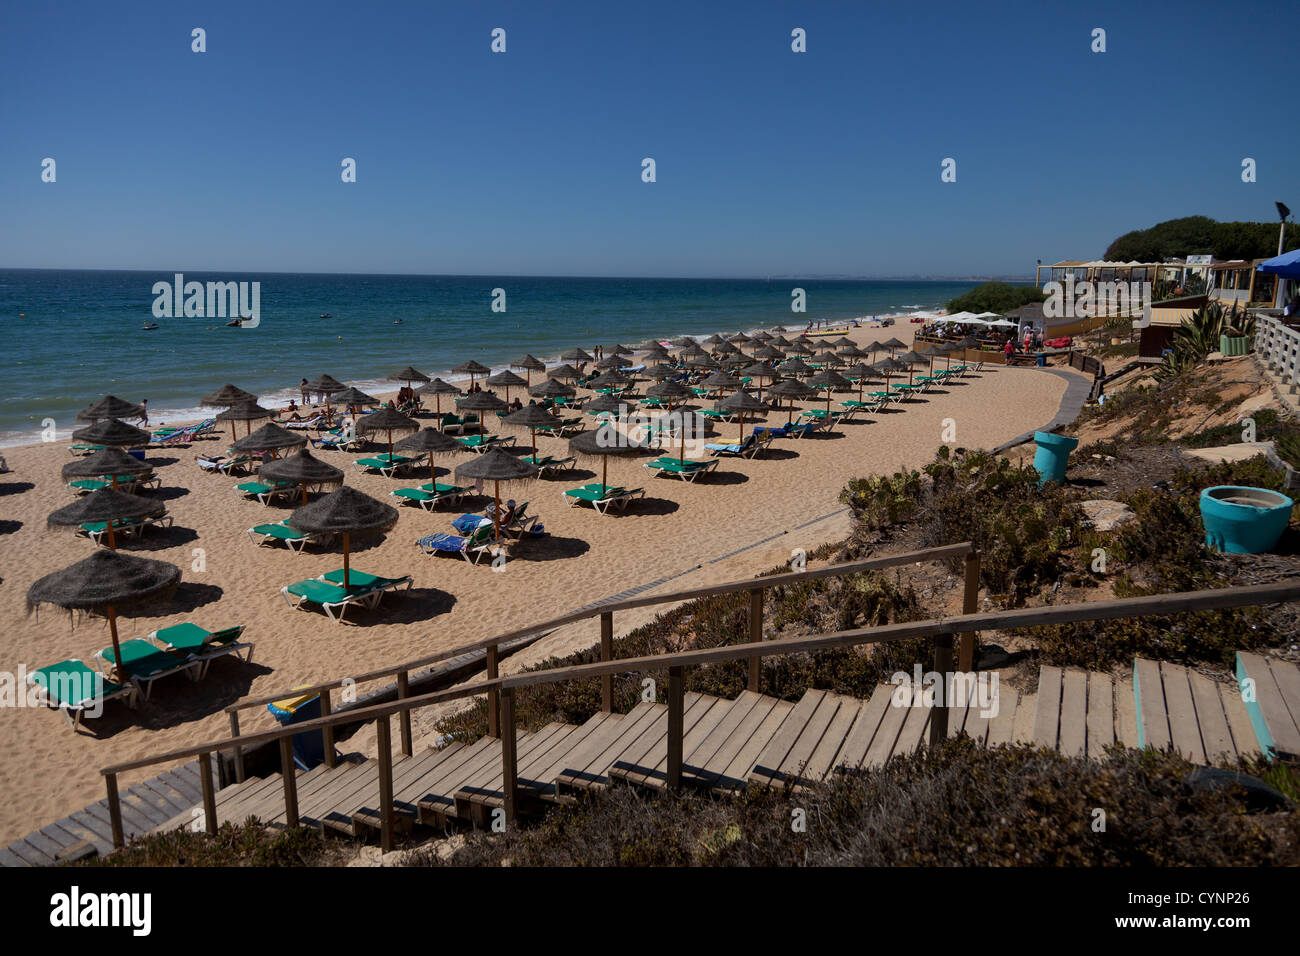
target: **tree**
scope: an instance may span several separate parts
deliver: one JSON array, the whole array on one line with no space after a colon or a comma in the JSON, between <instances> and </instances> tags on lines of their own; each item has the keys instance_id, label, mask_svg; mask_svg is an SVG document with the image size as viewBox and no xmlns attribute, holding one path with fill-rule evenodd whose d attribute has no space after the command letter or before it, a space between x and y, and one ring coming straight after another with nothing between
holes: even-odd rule
<instances>
[{"instance_id":1,"label":"tree","mask_svg":"<svg viewBox=\"0 0 1300 956\"><path fill-rule=\"evenodd\" d=\"M1047 295L1033 285L1013 285L1005 282L992 281L984 283L947 303L947 310L952 313L964 311L975 313L990 312L1003 313L1028 303L1045 301Z\"/></svg>"}]
</instances>

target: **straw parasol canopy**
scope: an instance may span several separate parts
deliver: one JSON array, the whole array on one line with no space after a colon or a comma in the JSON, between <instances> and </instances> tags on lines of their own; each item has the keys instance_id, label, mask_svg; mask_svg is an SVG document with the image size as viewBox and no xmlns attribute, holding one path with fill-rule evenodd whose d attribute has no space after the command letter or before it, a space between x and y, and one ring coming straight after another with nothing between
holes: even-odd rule
<instances>
[{"instance_id":1,"label":"straw parasol canopy","mask_svg":"<svg viewBox=\"0 0 1300 956\"><path fill-rule=\"evenodd\" d=\"M459 411L489 412L505 410L509 406L502 399L489 392L480 391L472 394L457 402L457 407Z\"/></svg>"},{"instance_id":2,"label":"straw parasol canopy","mask_svg":"<svg viewBox=\"0 0 1300 956\"><path fill-rule=\"evenodd\" d=\"M678 374L678 370L670 365L664 364L655 364L646 368L643 373L646 377L654 379L659 381L670 378Z\"/></svg>"},{"instance_id":3,"label":"straw parasol canopy","mask_svg":"<svg viewBox=\"0 0 1300 956\"><path fill-rule=\"evenodd\" d=\"M594 430L581 433L570 439L569 448L571 453L588 457L599 457L602 461L602 490L608 487L607 478L608 458L615 455L624 455L639 452L645 447L642 443L636 442L611 424L607 423Z\"/></svg>"},{"instance_id":4,"label":"straw parasol canopy","mask_svg":"<svg viewBox=\"0 0 1300 956\"><path fill-rule=\"evenodd\" d=\"M94 424L73 431L72 437L78 441L93 444L122 448L148 444L151 439L151 433L116 419L96 421Z\"/></svg>"},{"instance_id":5,"label":"straw parasol canopy","mask_svg":"<svg viewBox=\"0 0 1300 956\"><path fill-rule=\"evenodd\" d=\"M779 406L779 400L787 397L790 401L790 406L787 424L792 422L795 400L809 397L816 394L815 389L795 379L784 379L769 386L768 391L769 396L777 396Z\"/></svg>"},{"instance_id":6,"label":"straw parasol canopy","mask_svg":"<svg viewBox=\"0 0 1300 956\"><path fill-rule=\"evenodd\" d=\"M841 375L831 369L826 368L806 380L808 385L826 389L826 410L829 415L832 393L837 388L851 387L851 383Z\"/></svg>"},{"instance_id":7,"label":"straw parasol canopy","mask_svg":"<svg viewBox=\"0 0 1300 956\"><path fill-rule=\"evenodd\" d=\"M594 360L592 355L580 348L575 348L564 352L560 358L566 362L571 362L586 363Z\"/></svg>"},{"instance_id":8,"label":"straw parasol canopy","mask_svg":"<svg viewBox=\"0 0 1300 956\"><path fill-rule=\"evenodd\" d=\"M756 363L740 370L739 374L759 381L757 386L759 399L762 399L763 378L777 378L777 372L760 363Z\"/></svg>"},{"instance_id":9,"label":"straw parasol canopy","mask_svg":"<svg viewBox=\"0 0 1300 956\"><path fill-rule=\"evenodd\" d=\"M675 400L687 400L695 396L689 387L678 381L663 381L646 389L646 395L668 401L670 410Z\"/></svg>"},{"instance_id":10,"label":"straw parasol canopy","mask_svg":"<svg viewBox=\"0 0 1300 956\"><path fill-rule=\"evenodd\" d=\"M595 367L604 370L611 370L620 368L628 364L624 358L618 355L612 355L595 362Z\"/></svg>"},{"instance_id":11,"label":"straw parasol canopy","mask_svg":"<svg viewBox=\"0 0 1300 956\"><path fill-rule=\"evenodd\" d=\"M123 400L112 395L107 396L77 413L76 417L78 421L94 422L110 419L132 419L141 418L145 412L143 406Z\"/></svg>"},{"instance_id":12,"label":"straw parasol canopy","mask_svg":"<svg viewBox=\"0 0 1300 956\"><path fill-rule=\"evenodd\" d=\"M547 380L529 388L528 392L533 398L552 399L560 397L572 397L576 395L576 389L553 378L548 378Z\"/></svg>"},{"instance_id":13,"label":"straw parasol canopy","mask_svg":"<svg viewBox=\"0 0 1300 956\"><path fill-rule=\"evenodd\" d=\"M812 371L810 366L797 356L794 356L782 362L776 366L777 371L787 374L801 375Z\"/></svg>"},{"instance_id":14,"label":"straw parasol canopy","mask_svg":"<svg viewBox=\"0 0 1300 956\"><path fill-rule=\"evenodd\" d=\"M630 380L627 376L617 372L606 372L586 382L586 387L594 390L604 388L608 388L622 386L629 384Z\"/></svg>"},{"instance_id":15,"label":"straw parasol canopy","mask_svg":"<svg viewBox=\"0 0 1300 956\"><path fill-rule=\"evenodd\" d=\"M776 337L770 340L768 344L779 348L788 349L793 343L782 335L777 335Z\"/></svg>"},{"instance_id":16,"label":"straw parasol canopy","mask_svg":"<svg viewBox=\"0 0 1300 956\"><path fill-rule=\"evenodd\" d=\"M596 397L585 406L585 410L592 413L599 413L603 412L616 413L626 409L627 405L626 400L612 394L604 394Z\"/></svg>"},{"instance_id":17,"label":"straw parasol canopy","mask_svg":"<svg viewBox=\"0 0 1300 956\"><path fill-rule=\"evenodd\" d=\"M309 394L322 394L328 396L343 390L346 386L328 374L322 374L301 388Z\"/></svg>"},{"instance_id":18,"label":"straw parasol canopy","mask_svg":"<svg viewBox=\"0 0 1300 956\"><path fill-rule=\"evenodd\" d=\"M759 330L752 334L751 339L758 342L767 342L774 338L772 334L763 330Z\"/></svg>"},{"instance_id":19,"label":"straw parasol canopy","mask_svg":"<svg viewBox=\"0 0 1300 956\"><path fill-rule=\"evenodd\" d=\"M565 364L549 370L547 374L549 378L563 380L573 380L579 378L581 373L576 368L569 364Z\"/></svg>"},{"instance_id":20,"label":"straw parasol canopy","mask_svg":"<svg viewBox=\"0 0 1300 956\"><path fill-rule=\"evenodd\" d=\"M739 377L728 372L722 371L717 371L703 379L701 386L710 389L739 389L742 383Z\"/></svg>"},{"instance_id":21,"label":"straw parasol canopy","mask_svg":"<svg viewBox=\"0 0 1300 956\"><path fill-rule=\"evenodd\" d=\"M399 451L416 453L429 456L429 475L432 481L435 476L435 468L433 458L434 454L458 453L467 451L464 445L450 436L434 428L424 428L396 442L394 448Z\"/></svg>"},{"instance_id":22,"label":"straw parasol canopy","mask_svg":"<svg viewBox=\"0 0 1300 956\"><path fill-rule=\"evenodd\" d=\"M298 484L301 489L303 505L307 505L307 490L309 485L317 489L337 487L343 483L344 477L343 471L314 457L308 449L304 448L293 455L264 463L259 469L259 474L263 477L278 481L286 481Z\"/></svg>"},{"instance_id":23,"label":"straw parasol canopy","mask_svg":"<svg viewBox=\"0 0 1300 956\"><path fill-rule=\"evenodd\" d=\"M546 367L545 363L530 354L527 354L522 357L511 362L510 368L521 368L526 370L525 382L526 386L531 384L531 373L535 371L544 372Z\"/></svg>"},{"instance_id":24,"label":"straw parasol canopy","mask_svg":"<svg viewBox=\"0 0 1300 956\"><path fill-rule=\"evenodd\" d=\"M898 349L906 349L906 344L892 337L883 342L882 345L890 351L891 359L893 355L893 352Z\"/></svg>"},{"instance_id":25,"label":"straw parasol canopy","mask_svg":"<svg viewBox=\"0 0 1300 956\"><path fill-rule=\"evenodd\" d=\"M787 351L803 355L811 355L816 351L813 347L805 341L801 340L797 340L787 347Z\"/></svg>"},{"instance_id":26,"label":"straw parasol canopy","mask_svg":"<svg viewBox=\"0 0 1300 956\"><path fill-rule=\"evenodd\" d=\"M231 384L226 384L219 389L202 398L199 403L204 406L225 408L248 401L257 402L257 396Z\"/></svg>"},{"instance_id":27,"label":"straw parasol canopy","mask_svg":"<svg viewBox=\"0 0 1300 956\"><path fill-rule=\"evenodd\" d=\"M380 400L355 388L349 387L331 395L331 401L348 407L367 407L379 405ZM354 425L356 420L357 414L354 409L353 414Z\"/></svg>"},{"instance_id":28,"label":"straw parasol canopy","mask_svg":"<svg viewBox=\"0 0 1300 956\"><path fill-rule=\"evenodd\" d=\"M308 443L305 435L288 430L272 423L267 423L249 435L233 443L231 449L243 453L269 453L276 454L287 449L303 447Z\"/></svg>"},{"instance_id":29,"label":"straw parasol canopy","mask_svg":"<svg viewBox=\"0 0 1300 956\"><path fill-rule=\"evenodd\" d=\"M771 345L764 345L754 351L754 357L762 361L781 360L785 359L785 353L779 349Z\"/></svg>"},{"instance_id":30,"label":"straw parasol canopy","mask_svg":"<svg viewBox=\"0 0 1300 956\"><path fill-rule=\"evenodd\" d=\"M536 404L529 404L503 418L505 424L518 427L525 427L529 429L531 438L531 455L534 464L537 456L536 439L536 428L546 426L555 426L560 424L560 419L552 414L547 410Z\"/></svg>"},{"instance_id":31,"label":"straw parasol canopy","mask_svg":"<svg viewBox=\"0 0 1300 956\"><path fill-rule=\"evenodd\" d=\"M679 348L687 348L700 345L692 336L682 336L677 338L670 340L673 345Z\"/></svg>"},{"instance_id":32,"label":"straw parasol canopy","mask_svg":"<svg viewBox=\"0 0 1300 956\"><path fill-rule=\"evenodd\" d=\"M753 341L752 337L742 332L738 332L730 337L729 340L732 343L741 344L745 344Z\"/></svg>"},{"instance_id":33,"label":"straw parasol canopy","mask_svg":"<svg viewBox=\"0 0 1300 956\"><path fill-rule=\"evenodd\" d=\"M837 349L849 348L856 347L856 343L851 339L845 336L843 336L826 344Z\"/></svg>"},{"instance_id":34,"label":"straw parasol canopy","mask_svg":"<svg viewBox=\"0 0 1300 956\"><path fill-rule=\"evenodd\" d=\"M65 481L87 478L109 477L113 488L118 488L118 476L146 474L154 469L151 465L124 452L119 447L105 446L91 455L66 464L61 469L62 476Z\"/></svg>"},{"instance_id":35,"label":"straw parasol canopy","mask_svg":"<svg viewBox=\"0 0 1300 956\"><path fill-rule=\"evenodd\" d=\"M314 502L296 509L288 520L289 526L308 533L336 533L342 535L344 552L343 587L349 588L350 552L350 535L354 533L387 533L398 521L398 512L394 507L373 498L354 488L345 485Z\"/></svg>"},{"instance_id":36,"label":"straw parasol canopy","mask_svg":"<svg viewBox=\"0 0 1300 956\"><path fill-rule=\"evenodd\" d=\"M647 350L643 358L647 364L664 362L668 362L672 360L672 356L666 349L657 346Z\"/></svg>"},{"instance_id":37,"label":"straw parasol canopy","mask_svg":"<svg viewBox=\"0 0 1300 956\"><path fill-rule=\"evenodd\" d=\"M441 415L440 402L443 395L449 394L460 395L461 391L458 387L446 382L439 378L435 378L427 384L416 390L419 396L435 396L435 413L441 423Z\"/></svg>"},{"instance_id":38,"label":"straw parasol canopy","mask_svg":"<svg viewBox=\"0 0 1300 956\"><path fill-rule=\"evenodd\" d=\"M419 430L419 425L415 420L403 415L392 406L388 405L360 419L356 424L357 431L364 433L383 431L387 436L388 453L391 458L394 432L405 435Z\"/></svg>"},{"instance_id":39,"label":"straw parasol canopy","mask_svg":"<svg viewBox=\"0 0 1300 956\"><path fill-rule=\"evenodd\" d=\"M855 346L845 347L838 350L838 354L841 358L850 360L855 359L864 359L870 357L870 353Z\"/></svg>"},{"instance_id":40,"label":"straw parasol canopy","mask_svg":"<svg viewBox=\"0 0 1300 956\"><path fill-rule=\"evenodd\" d=\"M718 334L714 334L704 339L702 344L711 345L717 345L726 341L724 338Z\"/></svg>"},{"instance_id":41,"label":"straw parasol canopy","mask_svg":"<svg viewBox=\"0 0 1300 956\"><path fill-rule=\"evenodd\" d=\"M494 485L494 504L493 519L495 540L500 540L500 482L526 481L536 478L539 472L535 465L507 453L499 448L491 448L487 452L464 464L457 466L455 473L456 480L492 481Z\"/></svg>"},{"instance_id":42,"label":"straw parasol canopy","mask_svg":"<svg viewBox=\"0 0 1300 956\"><path fill-rule=\"evenodd\" d=\"M914 350L910 350L897 357L894 361L903 364L907 369L909 377L909 385L913 384L914 371L916 365L924 363L932 363L932 359Z\"/></svg>"},{"instance_id":43,"label":"straw parasol canopy","mask_svg":"<svg viewBox=\"0 0 1300 956\"><path fill-rule=\"evenodd\" d=\"M875 378L879 375L878 371L873 367L863 362L860 362L844 370L845 376L852 376L857 379L858 389L858 401L862 400L865 383L869 380Z\"/></svg>"},{"instance_id":44,"label":"straw parasol canopy","mask_svg":"<svg viewBox=\"0 0 1300 956\"><path fill-rule=\"evenodd\" d=\"M840 356L830 350L825 350L816 354L813 360L818 363L830 367L838 367L846 364Z\"/></svg>"},{"instance_id":45,"label":"straw parasol canopy","mask_svg":"<svg viewBox=\"0 0 1300 956\"><path fill-rule=\"evenodd\" d=\"M181 580L181 569L170 563L102 550L98 550L86 558L64 569L44 576L31 585L27 594L27 605L29 613L41 604L50 604L70 610L92 610L104 608L108 620L115 662L120 661L121 655L116 623L116 607L151 598L174 589ZM110 673L110 678L117 680L120 676L115 665Z\"/></svg>"},{"instance_id":46,"label":"straw parasol canopy","mask_svg":"<svg viewBox=\"0 0 1300 956\"><path fill-rule=\"evenodd\" d=\"M744 422L746 413L759 413L766 414L769 410L768 406L747 391L742 389L735 392L719 403L717 407L725 411L739 412L739 430L738 442L743 443Z\"/></svg>"},{"instance_id":47,"label":"straw parasol canopy","mask_svg":"<svg viewBox=\"0 0 1300 956\"><path fill-rule=\"evenodd\" d=\"M108 549L115 550L116 544L113 522L123 520L136 520L160 515L165 509L165 505L159 501L124 492L111 487L103 487L51 513L47 519L47 526L54 527L76 528L85 523L107 522Z\"/></svg>"},{"instance_id":48,"label":"straw parasol canopy","mask_svg":"<svg viewBox=\"0 0 1300 956\"><path fill-rule=\"evenodd\" d=\"M244 401L231 406L215 416L217 421L230 421L232 431L232 441L236 440L235 421L246 421L246 435L251 433L251 422L257 420L265 420L274 417L274 412L261 406L254 401Z\"/></svg>"},{"instance_id":49,"label":"straw parasol canopy","mask_svg":"<svg viewBox=\"0 0 1300 956\"><path fill-rule=\"evenodd\" d=\"M475 376L491 375L491 369L474 360L470 360L452 369L452 372L456 374L469 374L471 381L472 388Z\"/></svg>"},{"instance_id":50,"label":"straw parasol canopy","mask_svg":"<svg viewBox=\"0 0 1300 956\"><path fill-rule=\"evenodd\" d=\"M717 362L706 354L702 353L691 358L685 363L688 368L701 369L715 369L719 367Z\"/></svg>"},{"instance_id":51,"label":"straw parasol canopy","mask_svg":"<svg viewBox=\"0 0 1300 956\"><path fill-rule=\"evenodd\" d=\"M606 348L605 351L612 355L621 355L625 356L630 355L635 351L627 346L616 344L614 346Z\"/></svg>"},{"instance_id":52,"label":"straw parasol canopy","mask_svg":"<svg viewBox=\"0 0 1300 956\"><path fill-rule=\"evenodd\" d=\"M400 370L389 375L386 380L393 381L401 381L405 382L408 388L415 382L427 383L432 380L427 375L410 366L408 366Z\"/></svg>"},{"instance_id":53,"label":"straw parasol canopy","mask_svg":"<svg viewBox=\"0 0 1300 956\"><path fill-rule=\"evenodd\" d=\"M488 385L494 388L502 386L505 390L505 401L509 402L509 389L513 387L528 386L528 381L508 370L504 370L492 376L485 380Z\"/></svg>"}]
</instances>

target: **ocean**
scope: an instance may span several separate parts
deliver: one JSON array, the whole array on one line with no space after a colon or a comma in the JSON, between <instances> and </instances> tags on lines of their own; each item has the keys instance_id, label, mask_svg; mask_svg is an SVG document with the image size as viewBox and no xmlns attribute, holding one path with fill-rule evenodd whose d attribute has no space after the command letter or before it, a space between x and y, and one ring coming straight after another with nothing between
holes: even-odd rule
<instances>
[{"instance_id":1,"label":"ocean","mask_svg":"<svg viewBox=\"0 0 1300 956\"><path fill-rule=\"evenodd\" d=\"M184 273L185 282L260 282L260 322L256 328L234 328L218 317L154 317L155 282L174 282L174 273L135 271L0 270L0 313L4 337L4 374L0 381L0 447L36 441L46 420L53 419L60 440L76 427L75 413L109 392L132 402L148 399L151 426L216 414L199 406L199 398L229 382L260 396L268 408L298 395L298 382L325 373L369 392L396 389L385 376L409 364L433 377L453 378L449 369L473 359L498 371L526 352L552 364L568 348L618 344L635 346L647 339L741 331L780 324L801 331L810 320L830 321L935 308L975 286L975 282L793 279L770 280ZM791 312L793 288L805 290L806 313ZM504 290L504 311L493 311L495 289Z\"/></svg>"}]
</instances>

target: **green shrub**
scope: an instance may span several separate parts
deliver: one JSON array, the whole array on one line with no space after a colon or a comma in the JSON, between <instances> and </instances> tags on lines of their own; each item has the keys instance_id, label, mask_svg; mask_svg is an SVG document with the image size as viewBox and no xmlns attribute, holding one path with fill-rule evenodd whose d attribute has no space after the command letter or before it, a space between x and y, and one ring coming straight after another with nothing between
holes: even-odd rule
<instances>
[{"instance_id":1,"label":"green shrub","mask_svg":"<svg viewBox=\"0 0 1300 956\"><path fill-rule=\"evenodd\" d=\"M74 865L144 867L224 867L239 866L280 867L329 865L340 849L337 844L331 846L318 831L301 828L286 830L271 829L250 821L241 825L226 823L212 836L183 829L149 835L133 841L122 849L102 858L92 858Z\"/></svg>"}]
</instances>

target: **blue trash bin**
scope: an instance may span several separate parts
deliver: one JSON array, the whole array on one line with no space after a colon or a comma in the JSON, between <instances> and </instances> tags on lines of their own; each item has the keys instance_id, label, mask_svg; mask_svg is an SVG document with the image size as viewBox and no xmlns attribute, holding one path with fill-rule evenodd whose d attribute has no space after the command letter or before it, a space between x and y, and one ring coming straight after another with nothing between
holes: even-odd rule
<instances>
[{"instance_id":1,"label":"blue trash bin","mask_svg":"<svg viewBox=\"0 0 1300 956\"><path fill-rule=\"evenodd\" d=\"M1037 449L1033 464L1040 475L1040 486L1050 481L1060 483L1064 481L1069 453L1078 446L1078 439L1039 431L1034 434Z\"/></svg>"},{"instance_id":2,"label":"blue trash bin","mask_svg":"<svg viewBox=\"0 0 1300 956\"><path fill-rule=\"evenodd\" d=\"M267 705L269 711L282 726L289 726L321 717L321 707L319 695L304 696L279 700ZM301 769L309 770L324 762L324 739L321 731L296 734L292 739L295 764Z\"/></svg>"},{"instance_id":3,"label":"blue trash bin","mask_svg":"<svg viewBox=\"0 0 1300 956\"><path fill-rule=\"evenodd\" d=\"M1036 357L1036 361L1037 367L1041 368L1046 366L1046 359L1047 357L1045 353L1038 353Z\"/></svg>"}]
</instances>

